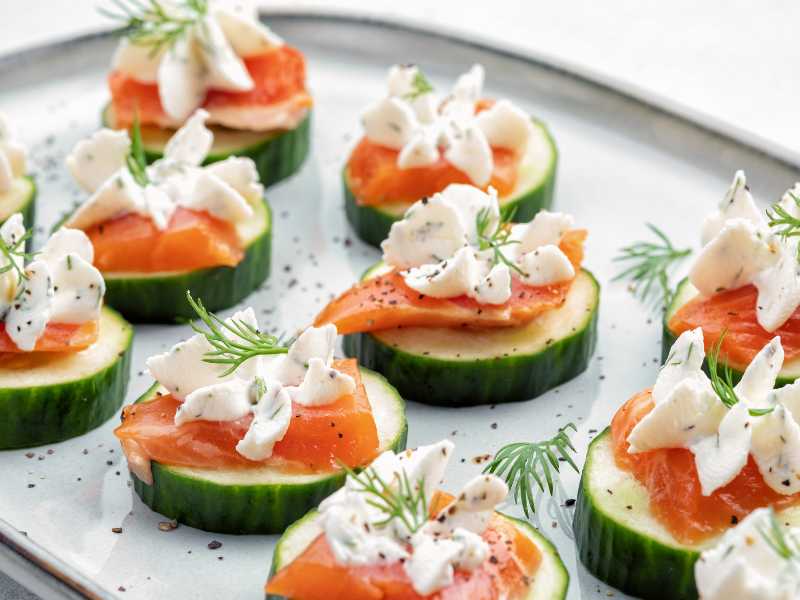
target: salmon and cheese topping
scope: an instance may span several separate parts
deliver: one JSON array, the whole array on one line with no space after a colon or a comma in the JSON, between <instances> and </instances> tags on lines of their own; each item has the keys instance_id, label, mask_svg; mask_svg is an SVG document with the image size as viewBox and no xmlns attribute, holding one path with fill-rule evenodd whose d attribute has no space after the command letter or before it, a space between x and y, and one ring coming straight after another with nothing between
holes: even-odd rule
<instances>
[{"instance_id":1,"label":"salmon and cheese topping","mask_svg":"<svg viewBox=\"0 0 800 600\"><path fill-rule=\"evenodd\" d=\"M14 180L25 175L26 173L27 152L25 146L20 143L16 138L9 120L6 115L0 113L0 194L7 192L12 188Z\"/></svg>"},{"instance_id":2,"label":"salmon and cheese topping","mask_svg":"<svg viewBox=\"0 0 800 600\"><path fill-rule=\"evenodd\" d=\"M3 250L0 259L0 353L12 353L37 351L54 352L78 351L87 348L97 339L99 318L105 289L104 281L99 271L92 265L93 249L89 239L81 230L63 228L53 234L40 251L32 255L25 252L25 244L31 234L24 229L22 214L14 213L0 228L0 244Z\"/></svg>"}]
</instances>

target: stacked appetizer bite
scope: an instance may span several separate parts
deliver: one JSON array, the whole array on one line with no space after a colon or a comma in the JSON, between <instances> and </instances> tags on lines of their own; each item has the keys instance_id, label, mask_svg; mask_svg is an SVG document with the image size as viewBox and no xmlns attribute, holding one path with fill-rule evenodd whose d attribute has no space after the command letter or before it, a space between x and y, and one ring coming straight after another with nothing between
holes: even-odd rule
<instances>
[{"instance_id":1,"label":"stacked appetizer bite","mask_svg":"<svg viewBox=\"0 0 800 600\"><path fill-rule=\"evenodd\" d=\"M702 232L703 248L693 264L688 279L681 282L666 313L664 331L664 355L680 333L700 327L703 331L707 350L723 336L721 360L739 375L762 347L774 336L780 336L787 359L778 377L778 386L793 381L800 375L800 270L798 248L800 238L792 230L800 215L800 183L785 193L781 201L766 212L756 206L746 182L744 172L738 171L718 210L706 219Z\"/></svg>"},{"instance_id":2,"label":"stacked appetizer bite","mask_svg":"<svg viewBox=\"0 0 800 600\"><path fill-rule=\"evenodd\" d=\"M34 226L36 187L32 178L27 175L27 150L15 137L9 120L6 115L0 112L0 223L5 222L12 214L21 213L23 220L23 224L27 229Z\"/></svg>"},{"instance_id":3,"label":"stacked appetizer bite","mask_svg":"<svg viewBox=\"0 0 800 600\"><path fill-rule=\"evenodd\" d=\"M31 234L24 229L22 214L17 213L8 218L0 228L0 318L0 449L28 447L59 441L85 433L106 421L122 403L128 382L132 328L117 313L103 305L105 286L100 272L92 266L92 246L84 232L72 229L61 229L52 236L37 254L25 254L25 244Z\"/></svg>"},{"instance_id":4,"label":"stacked appetizer bite","mask_svg":"<svg viewBox=\"0 0 800 600\"><path fill-rule=\"evenodd\" d=\"M758 508L773 507L781 525L800 524L800 382L772 389L785 360L780 338L774 338L756 354L737 385L718 363L721 346L717 343L708 357L709 377L702 369L705 358L703 330L698 329L680 334L652 388L634 396L617 411L610 427L595 438L588 451L578 497L574 527L581 560L600 579L632 595L649 600L679 600L696 598L694 566L700 552L718 543L725 533ZM745 598L734 594L727 598Z\"/></svg>"},{"instance_id":5,"label":"stacked appetizer bite","mask_svg":"<svg viewBox=\"0 0 800 600\"><path fill-rule=\"evenodd\" d=\"M402 600L479 598L489 600L561 600L566 597L569 576L554 547L529 524L494 511L509 493L505 483L493 475L480 475L469 481L456 497L437 490L454 449L451 442L443 441L399 454L385 452L360 474L349 472L344 487L323 501L319 507L287 530L274 551L271 576L266 588L268 600L327 600L332 597L353 600Z\"/></svg>"},{"instance_id":6,"label":"stacked appetizer bite","mask_svg":"<svg viewBox=\"0 0 800 600\"><path fill-rule=\"evenodd\" d=\"M127 132L103 129L78 144L66 161L76 180L92 196L65 219L64 225L85 231L94 247L94 264L104 275L108 290L106 301L134 321L168 321L192 317L194 313L185 301L186 291L203 296L210 311L230 307L245 297L267 278L270 268L271 216L254 163L250 158L231 157L204 167L200 166L213 143L213 134L204 124L209 114L200 109L173 136L166 145L163 158L148 166L144 160L138 129L134 128L132 141Z\"/></svg>"},{"instance_id":7,"label":"stacked appetizer bite","mask_svg":"<svg viewBox=\"0 0 800 600\"><path fill-rule=\"evenodd\" d=\"M381 376L359 367L355 359L333 360L336 327L307 328L288 348L260 331L251 307L223 321L190 299L202 322L194 325L196 335L147 360L147 368L157 382L134 404L124 408L122 425L116 430L132 472L135 490L146 504L154 510L189 525L211 531L234 533L277 533L285 529L343 483L345 470L368 464L383 451L404 449L407 429L403 399Z\"/></svg>"},{"instance_id":8,"label":"stacked appetizer bite","mask_svg":"<svg viewBox=\"0 0 800 600\"><path fill-rule=\"evenodd\" d=\"M264 185L270 185L292 174L299 168L308 152L312 99L306 88L305 59L300 51L288 45L259 21L253 2L237 0L160 0L149 2L114 3L120 12L105 11L125 23L125 34L114 56L108 82L112 99L103 113L103 125L113 128L130 128L137 118L141 123L144 148L148 162L161 158L169 138L199 107L207 110L214 129L214 144L203 158L205 163L222 160L232 155L249 157L254 161Z\"/></svg>"},{"instance_id":9,"label":"stacked appetizer bite","mask_svg":"<svg viewBox=\"0 0 800 600\"><path fill-rule=\"evenodd\" d=\"M592 275L581 267L586 230L574 230L572 216L542 211L528 224L511 224L502 215L494 188L487 193L469 185L453 184L438 194L415 203L401 220L393 224L388 238L382 244L384 261L369 269L360 282L334 300L316 317L316 326L332 322L345 337L345 351L359 362L384 374L405 398L427 403L455 406L527 400L585 371L595 344L599 287Z\"/></svg>"},{"instance_id":10,"label":"stacked appetizer bite","mask_svg":"<svg viewBox=\"0 0 800 600\"><path fill-rule=\"evenodd\" d=\"M469 183L485 190L490 185L497 189L501 205L505 211L514 210L518 221L528 221L540 210L551 206L554 194L557 154L555 144L544 124L530 117L508 100L494 100L483 97L484 70L479 64L458 78L451 94L439 95L418 67L394 65L389 71L387 96L367 107L361 119L365 134L351 153L343 172L347 217L361 239L376 246L385 239L393 222L400 219L413 203L443 190L452 183Z\"/></svg>"}]
</instances>

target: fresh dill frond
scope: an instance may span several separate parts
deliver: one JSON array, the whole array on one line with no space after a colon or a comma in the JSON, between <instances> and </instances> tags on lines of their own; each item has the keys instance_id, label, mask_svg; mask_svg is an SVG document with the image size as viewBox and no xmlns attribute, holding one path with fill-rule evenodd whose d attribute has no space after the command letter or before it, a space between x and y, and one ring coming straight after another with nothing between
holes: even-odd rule
<instances>
[{"instance_id":1,"label":"fresh dill frond","mask_svg":"<svg viewBox=\"0 0 800 600\"><path fill-rule=\"evenodd\" d=\"M412 87L412 90L404 95L404 99L412 101L423 95L434 91L434 88L423 72L418 68L411 83Z\"/></svg>"},{"instance_id":2,"label":"fresh dill frond","mask_svg":"<svg viewBox=\"0 0 800 600\"><path fill-rule=\"evenodd\" d=\"M800 559L800 541L794 536L787 534L778 522L773 511L770 509L769 525L767 528L759 527L758 530L763 539L772 549L779 556L787 560L796 560Z\"/></svg>"},{"instance_id":3,"label":"fresh dill frond","mask_svg":"<svg viewBox=\"0 0 800 600\"><path fill-rule=\"evenodd\" d=\"M720 362L719 358L723 342L728 332L726 328L712 347L710 352L707 357L707 363L709 376L713 390L720 400L726 407L731 408L740 402L740 400L735 390L735 385L733 379L733 372L729 365L725 364L720 369ZM752 416L763 416L772 412L775 408L769 407L767 408L750 408L748 413Z\"/></svg>"},{"instance_id":4,"label":"fresh dill frond","mask_svg":"<svg viewBox=\"0 0 800 600\"><path fill-rule=\"evenodd\" d=\"M135 114L131 130L131 147L130 152L126 158L126 164L131 175L138 184L143 187L149 184L149 178L147 174L147 163L142 139L140 122L137 114Z\"/></svg>"},{"instance_id":5,"label":"fresh dill frond","mask_svg":"<svg viewBox=\"0 0 800 600\"><path fill-rule=\"evenodd\" d=\"M492 214L489 208L481 208L476 215L476 229L478 240L478 247L480 251L492 250L492 266L502 263L520 275L525 275L521 268L512 260L505 255L503 249L508 246L521 243L517 240L510 239L511 231L510 225L516 210L501 213L501 217L496 225L492 228Z\"/></svg>"},{"instance_id":6,"label":"fresh dill frond","mask_svg":"<svg viewBox=\"0 0 800 600\"><path fill-rule=\"evenodd\" d=\"M800 218L795 217L788 212L780 203L777 203L765 212L768 219L768 226L774 230L775 234L779 236L784 243L788 242L791 238L800 236ZM794 201L796 206L800 209L800 198L791 191L787 192ZM797 252L797 257L800 262L800 245L798 245Z\"/></svg>"},{"instance_id":7,"label":"fresh dill frond","mask_svg":"<svg viewBox=\"0 0 800 600\"><path fill-rule=\"evenodd\" d=\"M9 244L0 236L0 252L7 262L4 266L0 267L0 274L4 274L12 270L16 272L19 285L29 278L25 270L25 261L33 258L34 254L25 252L25 247L27 242L32 236L32 230L27 230L19 239ZM17 264L17 260L21 260L21 265Z\"/></svg>"}]
</instances>

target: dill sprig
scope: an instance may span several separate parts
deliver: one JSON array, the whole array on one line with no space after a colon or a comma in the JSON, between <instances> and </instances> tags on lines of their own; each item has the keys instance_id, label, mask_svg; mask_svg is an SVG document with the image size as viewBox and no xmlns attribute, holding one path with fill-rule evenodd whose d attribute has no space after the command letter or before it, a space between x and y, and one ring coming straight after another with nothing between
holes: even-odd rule
<instances>
[{"instance_id":1,"label":"dill sprig","mask_svg":"<svg viewBox=\"0 0 800 600\"><path fill-rule=\"evenodd\" d=\"M404 95L404 99L412 101L423 95L434 91L434 88L423 72L418 68L411 83L412 87L412 90Z\"/></svg>"},{"instance_id":2,"label":"dill sprig","mask_svg":"<svg viewBox=\"0 0 800 600\"><path fill-rule=\"evenodd\" d=\"M372 524L378 527L384 527L394 520L398 520L405 528L409 535L416 534L429 519L428 510L428 501L425 494L424 479L420 479L413 485L404 469L391 482L385 482L371 466L358 473L339 461L340 466L361 488L356 490L367 495L366 503L384 513L384 518ZM393 485L396 481L396 490Z\"/></svg>"},{"instance_id":3,"label":"dill sprig","mask_svg":"<svg viewBox=\"0 0 800 600\"><path fill-rule=\"evenodd\" d=\"M712 347L711 351L707 357L707 365L712 388L721 401L726 407L731 408L740 402L740 400L735 390L735 385L733 379L733 370L725 363L721 370L719 359L723 342L727 334L726 328ZM748 413L752 416L762 416L770 413L775 409L770 407L768 408L750 408Z\"/></svg>"},{"instance_id":4,"label":"dill sprig","mask_svg":"<svg viewBox=\"0 0 800 600\"><path fill-rule=\"evenodd\" d=\"M131 148L126 160L126 164L130 173L134 179L139 185L144 187L149 183L149 179L147 175L147 163L141 133L141 129L138 114L135 114L131 130Z\"/></svg>"},{"instance_id":5,"label":"dill sprig","mask_svg":"<svg viewBox=\"0 0 800 600\"><path fill-rule=\"evenodd\" d=\"M185 35L187 31L202 20L208 12L208 0L183 0L168 5L160 0L111 0L112 9L100 8L99 12L106 17L122 23L124 35L134 44L151 48L151 56L157 54L163 49L172 47L176 41Z\"/></svg>"},{"instance_id":6,"label":"dill sprig","mask_svg":"<svg viewBox=\"0 0 800 600\"><path fill-rule=\"evenodd\" d=\"M476 229L478 240L478 246L480 251L491 250L493 254L492 259L492 266L502 263L520 275L525 275L521 268L504 254L503 249L507 246L520 243L519 240L510 239L511 231L510 224L513 218L515 210L503 212L496 226L492 230L492 214L489 208L481 208L476 215Z\"/></svg>"},{"instance_id":7,"label":"dill sprig","mask_svg":"<svg viewBox=\"0 0 800 600\"><path fill-rule=\"evenodd\" d=\"M512 492L514 500L522 505L524 514L528 517L535 513L535 494L534 483L543 493L546 489L552 495L554 488L554 473L560 473L560 460L566 462L578 473L578 467L568 452L576 452L568 433L569 429L578 431L574 423L569 423L558 430L557 434L547 440L536 442L520 442L508 444L500 449L484 470L484 473L492 473L504 479Z\"/></svg>"},{"instance_id":8,"label":"dill sprig","mask_svg":"<svg viewBox=\"0 0 800 600\"><path fill-rule=\"evenodd\" d=\"M781 238L784 243L788 242L790 238L800 236L800 219L790 214L780 203L776 203L769 209L766 212L769 227L775 229L775 233ZM787 192L794 201L796 206L800 208L800 198L791 191ZM797 257L800 261L800 244L797 249Z\"/></svg>"},{"instance_id":9,"label":"dill sprig","mask_svg":"<svg viewBox=\"0 0 800 600\"><path fill-rule=\"evenodd\" d=\"M655 242L635 242L620 249L620 254L614 258L615 262L629 262L630 266L615 276L613 280L631 279L635 295L646 304L652 303L656 307L666 308L672 299L672 292L669 282L669 269L691 253L691 249L676 249L663 231L654 225L647 222L646 226L655 234L659 241Z\"/></svg>"},{"instance_id":10,"label":"dill sprig","mask_svg":"<svg viewBox=\"0 0 800 600\"><path fill-rule=\"evenodd\" d=\"M203 335L214 349L204 355L203 361L212 364L228 365L228 367L219 377L223 377L232 373L247 360L260 355L271 355L287 353L288 348L280 345L277 337L262 332L244 321L231 319L229 323L205 309L201 300L196 300L191 296L191 292L187 291L187 298L190 305L197 315L201 323L192 320L191 327L197 333Z\"/></svg>"},{"instance_id":11,"label":"dill sprig","mask_svg":"<svg viewBox=\"0 0 800 600\"><path fill-rule=\"evenodd\" d=\"M20 238L10 245L0 236L0 252L8 263L0 268L0 274L4 274L10 271L15 271L18 279L18 284L22 284L23 281L29 279L25 269L25 261L33 258L34 254L25 252L25 247L27 242L32 236L32 230L27 230ZM22 265L17 264L17 259L21 259Z\"/></svg>"},{"instance_id":12,"label":"dill sprig","mask_svg":"<svg viewBox=\"0 0 800 600\"><path fill-rule=\"evenodd\" d=\"M768 528L758 527L758 531L764 540L772 549L777 554L781 557L787 560L795 560L800 559L800 543L794 536L788 535L780 525L775 517L774 511L770 510L770 523Z\"/></svg>"}]
</instances>

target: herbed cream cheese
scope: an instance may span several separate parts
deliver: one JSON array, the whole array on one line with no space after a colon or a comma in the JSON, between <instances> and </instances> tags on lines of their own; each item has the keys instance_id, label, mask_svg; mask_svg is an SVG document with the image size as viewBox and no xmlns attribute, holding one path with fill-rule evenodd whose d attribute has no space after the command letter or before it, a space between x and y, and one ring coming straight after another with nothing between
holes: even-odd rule
<instances>
[{"instance_id":1,"label":"herbed cream cheese","mask_svg":"<svg viewBox=\"0 0 800 600\"><path fill-rule=\"evenodd\" d=\"M508 100L501 100L476 115L477 102L482 98L484 71L482 65L475 65L466 73L460 76L450 94L443 97L437 95L417 66L394 65L389 71L387 96L367 107L362 115L362 123L366 138L375 143L399 151L397 164L400 169L428 166L435 163L442 157L455 167L466 174L475 186L484 187L489 183L494 167L491 147L499 147L524 152L533 129L530 117Z\"/></svg>"},{"instance_id":2,"label":"herbed cream cheese","mask_svg":"<svg viewBox=\"0 0 800 600\"><path fill-rule=\"evenodd\" d=\"M16 139L8 117L0 112L0 194L4 193L10 190L14 180L25 175L26 173L27 152L25 146L18 141Z\"/></svg>"},{"instance_id":3,"label":"herbed cream cheese","mask_svg":"<svg viewBox=\"0 0 800 600\"><path fill-rule=\"evenodd\" d=\"M424 511L441 481L454 449L452 442L444 440L435 444L420 447L397 454L391 451L384 452L366 469L365 474L386 485L392 494L422 496L428 501L416 505L416 513L389 519L364 484L364 476L347 475L345 486L320 503L321 522L326 538L337 561L345 565L391 564L400 561L416 592L422 595L432 594L453 584L455 569L474 571L488 558L489 547L482 537L496 506L506 498L509 489L502 480L493 475L479 475L468 482L459 494L431 520ZM418 527L410 531L408 524L414 522Z\"/></svg>"},{"instance_id":4,"label":"herbed cream cheese","mask_svg":"<svg viewBox=\"0 0 800 600\"><path fill-rule=\"evenodd\" d=\"M131 142L127 132L103 129L77 144L65 162L76 180L91 196L66 221L66 226L84 229L125 214L134 213L148 217L158 229L165 230L177 206L205 212L235 225L249 219L254 213L251 203L259 200L263 191L255 165L250 158L232 157L208 166L201 166L213 143L213 134L205 125L208 114L199 109L173 136L166 145L163 158L145 168L145 182L135 177L128 165L131 149Z\"/></svg>"},{"instance_id":5,"label":"herbed cream cheese","mask_svg":"<svg viewBox=\"0 0 800 600\"><path fill-rule=\"evenodd\" d=\"M352 377L332 367L334 349L337 336L336 326L330 324L320 328L310 327L303 332L283 355L254 356L230 373L225 373L227 366L204 360L214 348L204 334L198 333L174 346L169 351L149 358L146 364L151 375L177 399L182 401L174 420L176 427L196 420L217 421L235 421L252 414L253 419L246 434L236 447L238 453L249 460L258 461L271 457L275 444L285 436L292 418L292 402L308 407L333 403L341 397L355 392L356 384ZM236 313L224 322L230 326L242 325L257 331L258 325L253 308ZM220 329L229 340L237 341L235 334L227 329Z\"/></svg>"},{"instance_id":6,"label":"herbed cream cheese","mask_svg":"<svg viewBox=\"0 0 800 600\"><path fill-rule=\"evenodd\" d=\"M558 245L563 236L573 223L572 217L561 213L539 212L531 222L513 225L506 231L500 223L500 209L495 191L491 187L488 193L469 185L452 184L443 191L413 204L401 220L393 223L388 237L382 244L384 262L401 270L405 283L421 294L437 298L451 298L466 295L481 304L502 305L510 299L513 277L527 285L540 286L549 285L572 279L575 275L574 267ZM494 236L497 241L496 250L486 240ZM505 240L498 239L506 234Z\"/></svg>"}]
</instances>

